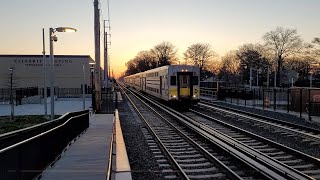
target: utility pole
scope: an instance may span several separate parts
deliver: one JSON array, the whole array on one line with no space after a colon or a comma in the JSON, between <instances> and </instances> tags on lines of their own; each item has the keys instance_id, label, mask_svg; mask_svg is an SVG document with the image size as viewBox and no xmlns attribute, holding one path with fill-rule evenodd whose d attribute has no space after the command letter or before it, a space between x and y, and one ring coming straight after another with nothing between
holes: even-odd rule
<instances>
[{"instance_id":1,"label":"utility pole","mask_svg":"<svg viewBox=\"0 0 320 180\"><path fill-rule=\"evenodd\" d=\"M52 121L55 117L55 109L54 88L54 70L54 51L53 46L54 30L53 28L49 28L49 32L50 52L50 92L51 114L50 116Z\"/></svg>"},{"instance_id":2,"label":"utility pole","mask_svg":"<svg viewBox=\"0 0 320 180\"><path fill-rule=\"evenodd\" d=\"M108 87L108 78L109 80L108 73L108 34L106 30L106 27L107 29L105 22L106 24L106 20L104 20L104 78L105 86L106 90Z\"/></svg>"},{"instance_id":3,"label":"utility pole","mask_svg":"<svg viewBox=\"0 0 320 180\"><path fill-rule=\"evenodd\" d=\"M100 66L101 68L100 61L100 19L99 4L98 0L94 0L94 29L95 55L95 60L96 64L95 69L95 87L96 111L100 111L101 109L101 75Z\"/></svg>"},{"instance_id":4,"label":"utility pole","mask_svg":"<svg viewBox=\"0 0 320 180\"><path fill-rule=\"evenodd\" d=\"M111 73L110 75L111 72L110 67L110 61L108 61L108 77L111 77Z\"/></svg>"}]
</instances>

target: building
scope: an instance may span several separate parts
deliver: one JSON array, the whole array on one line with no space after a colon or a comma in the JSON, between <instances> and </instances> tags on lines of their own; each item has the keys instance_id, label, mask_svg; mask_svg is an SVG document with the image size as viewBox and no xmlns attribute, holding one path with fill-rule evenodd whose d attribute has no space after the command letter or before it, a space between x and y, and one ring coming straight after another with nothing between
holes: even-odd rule
<instances>
[{"instance_id":1,"label":"building","mask_svg":"<svg viewBox=\"0 0 320 180\"><path fill-rule=\"evenodd\" d=\"M10 85L10 73L9 69L13 67L13 84L15 88L38 87L44 87L44 64L42 55L0 55L0 89L8 88ZM55 68L54 86L57 88L81 88L84 81L85 81L85 87L91 86L91 78L90 67L89 63L94 60L88 55L54 55L54 70ZM45 60L46 64L46 77L47 87L51 86L50 85L50 57L47 55ZM82 71L84 66L84 72Z\"/></svg>"}]
</instances>

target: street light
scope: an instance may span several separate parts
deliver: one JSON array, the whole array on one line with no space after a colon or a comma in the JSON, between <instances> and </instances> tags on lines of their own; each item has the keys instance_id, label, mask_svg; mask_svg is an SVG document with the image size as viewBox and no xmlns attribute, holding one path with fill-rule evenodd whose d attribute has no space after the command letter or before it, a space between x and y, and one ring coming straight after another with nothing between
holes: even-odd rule
<instances>
[{"instance_id":1,"label":"street light","mask_svg":"<svg viewBox=\"0 0 320 180\"><path fill-rule=\"evenodd\" d=\"M11 109L11 113L10 120L14 120L14 108L13 93L13 68L9 68L10 74L10 99Z\"/></svg>"},{"instance_id":2,"label":"street light","mask_svg":"<svg viewBox=\"0 0 320 180\"><path fill-rule=\"evenodd\" d=\"M85 76L85 64L82 64L83 78L82 92L83 104L83 110L85 110L85 83L86 85Z\"/></svg>"},{"instance_id":3,"label":"street light","mask_svg":"<svg viewBox=\"0 0 320 180\"><path fill-rule=\"evenodd\" d=\"M45 39L44 28L42 29L43 41L43 53L42 51L43 57L43 68L44 78L44 82L43 86L44 85L43 89L44 89L43 93L45 94L43 94L44 98L44 107L45 111L44 114L46 118L47 116L47 84L46 80L47 72L46 73L47 69L46 60L45 43Z\"/></svg>"},{"instance_id":4,"label":"street light","mask_svg":"<svg viewBox=\"0 0 320 180\"><path fill-rule=\"evenodd\" d=\"M90 64L91 78L91 86L92 100L92 105L91 105L94 110L95 108L95 104L94 89L94 77L95 63L93 62L88 63Z\"/></svg>"},{"instance_id":5,"label":"street light","mask_svg":"<svg viewBox=\"0 0 320 180\"><path fill-rule=\"evenodd\" d=\"M51 65L50 72L51 76L50 77L50 88L51 106L51 120L55 119L54 118L54 60L53 45L53 41L57 42L56 41L58 40L56 35L53 34L56 32L76 32L77 30L73 28L67 27L59 27L57 28L49 28L49 32L50 50L50 67Z\"/></svg>"}]
</instances>

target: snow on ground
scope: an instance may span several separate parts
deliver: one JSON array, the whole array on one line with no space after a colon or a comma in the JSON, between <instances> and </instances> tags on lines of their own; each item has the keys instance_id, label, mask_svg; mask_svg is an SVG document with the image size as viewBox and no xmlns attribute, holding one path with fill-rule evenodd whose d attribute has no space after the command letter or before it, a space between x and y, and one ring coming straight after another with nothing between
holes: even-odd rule
<instances>
[{"instance_id":1,"label":"snow on ground","mask_svg":"<svg viewBox=\"0 0 320 180\"><path fill-rule=\"evenodd\" d=\"M58 115L62 115L68 112L81 111L83 108L83 102L81 98L78 99L75 98L71 99L59 99L55 101L55 114ZM44 104L26 104L22 105L14 106L14 114L17 115L44 115ZM0 105L0 116L7 116L11 114L11 109L10 105L6 104L8 105ZM86 99L85 104L85 108L88 109L91 107L91 100ZM50 103L48 103L47 106L47 114L50 115L51 111L50 112L51 108Z\"/></svg>"}]
</instances>

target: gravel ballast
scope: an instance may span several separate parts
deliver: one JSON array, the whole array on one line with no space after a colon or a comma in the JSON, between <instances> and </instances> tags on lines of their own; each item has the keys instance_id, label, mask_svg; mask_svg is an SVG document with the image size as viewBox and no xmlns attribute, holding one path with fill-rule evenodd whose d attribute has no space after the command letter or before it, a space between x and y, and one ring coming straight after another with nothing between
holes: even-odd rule
<instances>
[{"instance_id":1,"label":"gravel ballast","mask_svg":"<svg viewBox=\"0 0 320 180\"><path fill-rule=\"evenodd\" d=\"M235 105L233 104L222 102L216 102L217 105L224 106L232 108L237 109L244 111L253 113L258 114L269 117L285 121L308 127L315 128L320 130L320 124L316 122L312 121L308 121L302 118L300 118L294 115L283 113L266 110L249 107Z\"/></svg>"},{"instance_id":2,"label":"gravel ballast","mask_svg":"<svg viewBox=\"0 0 320 180\"><path fill-rule=\"evenodd\" d=\"M196 108L201 112L219 119L238 127L271 140L287 146L315 157L320 157L319 145L314 144L314 146L306 141L301 141L301 138L292 137L283 135L280 133L278 133L273 130L255 126L252 126L242 122L229 117L224 117L223 114L218 114L205 110ZM233 105L226 103L218 103L216 104L223 106L231 107L232 108L263 115L266 116L279 119L281 120L306 126L320 129L318 124L316 123L309 122L292 115L275 112L265 111L258 109Z\"/></svg>"},{"instance_id":3,"label":"gravel ballast","mask_svg":"<svg viewBox=\"0 0 320 180\"><path fill-rule=\"evenodd\" d=\"M143 125L141 121L133 109L129 102L128 103L125 98L123 102L119 104L119 111L121 126L125 142L133 179L142 180L146 179L147 180L154 179L158 180L164 179L162 175L161 169L160 169L156 160L154 157L152 152L149 147L141 130Z\"/></svg>"}]
</instances>

